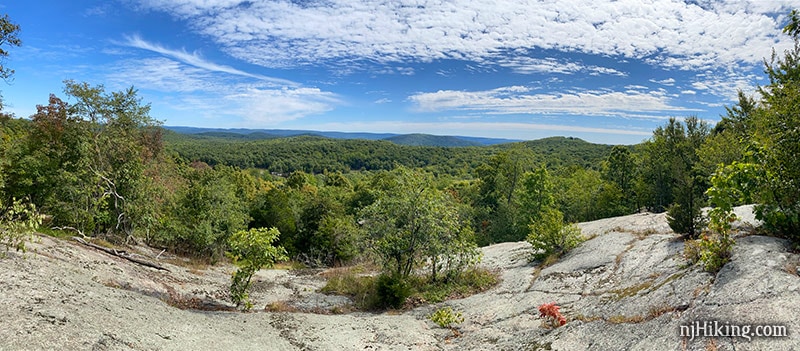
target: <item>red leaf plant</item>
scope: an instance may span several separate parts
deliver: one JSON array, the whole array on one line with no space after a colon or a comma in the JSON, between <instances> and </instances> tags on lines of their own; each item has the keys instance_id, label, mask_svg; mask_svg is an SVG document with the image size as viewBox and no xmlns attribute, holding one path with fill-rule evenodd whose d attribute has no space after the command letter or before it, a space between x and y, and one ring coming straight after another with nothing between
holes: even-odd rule
<instances>
[{"instance_id":1,"label":"red leaf plant","mask_svg":"<svg viewBox=\"0 0 800 351\"><path fill-rule=\"evenodd\" d=\"M540 317L545 318L544 325L554 328L565 325L566 323L566 318L559 311L560 307L555 304L557 303L554 302L550 303L545 303L539 306L538 309L540 313Z\"/></svg>"}]
</instances>

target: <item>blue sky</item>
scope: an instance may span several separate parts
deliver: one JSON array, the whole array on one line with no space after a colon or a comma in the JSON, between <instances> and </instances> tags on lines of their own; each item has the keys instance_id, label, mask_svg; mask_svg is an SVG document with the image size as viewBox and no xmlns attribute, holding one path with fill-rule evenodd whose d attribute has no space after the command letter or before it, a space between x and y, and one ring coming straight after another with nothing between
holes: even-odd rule
<instances>
[{"instance_id":1,"label":"blue sky","mask_svg":"<svg viewBox=\"0 0 800 351\"><path fill-rule=\"evenodd\" d=\"M63 97L63 79L103 84L111 91L134 86L152 107L151 115L167 125L232 128L306 129L336 131L415 133L530 139L561 135L609 144L641 142L668 118L695 115L713 122L734 102L738 88L752 95L757 84L765 84L762 59L793 45L780 31L789 10L800 6L800 1L760 0L650 0L543 0L438 0L318 0L266 1L213 0L32 0L0 3L0 10L22 27L23 47L13 48L5 64L17 71L12 82L0 87L7 110L26 118L53 93Z\"/></svg>"}]
</instances>

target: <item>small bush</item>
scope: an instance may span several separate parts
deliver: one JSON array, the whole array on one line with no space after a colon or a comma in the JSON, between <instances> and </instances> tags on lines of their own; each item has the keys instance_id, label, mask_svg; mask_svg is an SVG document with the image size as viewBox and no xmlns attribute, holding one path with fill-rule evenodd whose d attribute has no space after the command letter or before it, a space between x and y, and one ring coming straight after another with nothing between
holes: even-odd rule
<instances>
[{"instance_id":1,"label":"small bush","mask_svg":"<svg viewBox=\"0 0 800 351\"><path fill-rule=\"evenodd\" d=\"M703 262L704 268L706 271L713 272L718 272L726 263L730 261L732 247L734 243L733 239L728 235L717 234L712 237L706 234L700 241L701 249L700 261Z\"/></svg>"},{"instance_id":2,"label":"small bush","mask_svg":"<svg viewBox=\"0 0 800 351\"><path fill-rule=\"evenodd\" d=\"M232 277L232 282L230 288L231 301L238 307L243 303L246 310L252 308L247 291L253 274L261 269L270 267L279 261L287 260L286 251L280 246L272 246L273 242L278 240L280 233L276 228L254 228L247 231L239 231L233 234L228 240L230 248L229 254L235 265L239 267Z\"/></svg>"},{"instance_id":3,"label":"small bush","mask_svg":"<svg viewBox=\"0 0 800 351\"><path fill-rule=\"evenodd\" d=\"M429 277L411 276L405 279L403 285L392 286L394 281L391 275L372 276L363 274L359 267L331 269L325 275L328 280L326 286L319 291L325 293L344 295L353 298L355 308L362 310L377 310L389 307L394 308L406 308L420 305L426 303L436 303L452 298L461 298L487 290L498 283L497 273L478 268L469 269L450 279L433 281ZM400 306L387 303L387 297L391 302L400 303ZM395 294L399 288L401 295ZM382 292L377 288L383 285ZM404 285L408 290L400 289ZM405 293L411 294L403 297Z\"/></svg>"},{"instance_id":4,"label":"small bush","mask_svg":"<svg viewBox=\"0 0 800 351\"><path fill-rule=\"evenodd\" d=\"M453 324L458 324L463 322L464 318L461 312L457 311L453 311L452 307L444 307L437 310L429 316L429 319L436 323L438 325L443 328L453 328Z\"/></svg>"},{"instance_id":5,"label":"small bush","mask_svg":"<svg viewBox=\"0 0 800 351\"><path fill-rule=\"evenodd\" d=\"M572 249L582 242L584 239L579 228L575 225L566 225L563 221L563 215L560 211L553 209L546 209L540 220L530 225L530 233L526 239L532 246L534 250L533 258L536 260L541 260L553 255L560 256Z\"/></svg>"},{"instance_id":6,"label":"small bush","mask_svg":"<svg viewBox=\"0 0 800 351\"><path fill-rule=\"evenodd\" d=\"M687 241L684 248L684 256L690 264L702 263L704 270L714 273L719 271L726 263L730 261L731 252L734 241L729 235L719 234L713 234L707 233L702 235L700 239Z\"/></svg>"},{"instance_id":7,"label":"small bush","mask_svg":"<svg viewBox=\"0 0 800 351\"><path fill-rule=\"evenodd\" d=\"M411 296L412 291L411 287L406 278L398 275L381 274L376 281L376 292L381 305L385 307L398 309L402 307L408 297Z\"/></svg>"}]
</instances>

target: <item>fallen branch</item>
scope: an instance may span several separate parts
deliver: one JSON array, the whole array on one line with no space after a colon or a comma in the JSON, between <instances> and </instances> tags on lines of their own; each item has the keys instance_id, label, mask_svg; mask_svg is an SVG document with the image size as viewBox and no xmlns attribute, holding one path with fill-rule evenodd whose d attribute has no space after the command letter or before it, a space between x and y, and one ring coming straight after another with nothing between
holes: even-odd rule
<instances>
[{"instance_id":1,"label":"fallen branch","mask_svg":"<svg viewBox=\"0 0 800 351\"><path fill-rule=\"evenodd\" d=\"M87 237L82 231L78 229L73 227L67 226L60 227L56 226L57 227L51 227L51 229L56 230L72 230L76 232L82 236L83 238L87 238Z\"/></svg>"},{"instance_id":2,"label":"fallen branch","mask_svg":"<svg viewBox=\"0 0 800 351\"><path fill-rule=\"evenodd\" d=\"M149 267L159 270L163 270L169 272L170 270L157 264L134 257L124 251L119 251L114 249L103 247L87 241L82 238L78 237L73 237L73 241L74 240L82 244L118 257L120 257L135 263Z\"/></svg>"}]
</instances>

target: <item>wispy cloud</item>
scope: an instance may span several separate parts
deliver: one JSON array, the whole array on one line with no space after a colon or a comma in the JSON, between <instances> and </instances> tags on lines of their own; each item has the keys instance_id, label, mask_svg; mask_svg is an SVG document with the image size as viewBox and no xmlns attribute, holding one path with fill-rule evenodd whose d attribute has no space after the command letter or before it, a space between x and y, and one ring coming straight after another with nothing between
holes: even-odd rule
<instances>
[{"instance_id":1,"label":"wispy cloud","mask_svg":"<svg viewBox=\"0 0 800 351\"><path fill-rule=\"evenodd\" d=\"M420 111L426 112L470 110L493 114L558 114L612 116L638 118L661 119L664 112L693 111L690 109L670 104L668 96L661 90L644 92L636 91L619 92L615 91L577 91L573 92L533 94L530 88L519 86L512 86L482 91L466 91L442 90L435 92L414 94L408 98Z\"/></svg>"},{"instance_id":2,"label":"wispy cloud","mask_svg":"<svg viewBox=\"0 0 800 351\"><path fill-rule=\"evenodd\" d=\"M113 87L126 87L132 85L141 90L159 92L148 97L154 104L169 110L193 113L198 117L229 125L234 124L244 127L263 127L271 124L298 119L308 116L327 112L342 104L341 100L336 94L315 88L296 86L288 86L276 87L272 82L247 76L231 75L227 72L194 66L168 57L157 57L142 59L129 59L118 62L107 68L105 78Z\"/></svg>"},{"instance_id":3,"label":"wispy cloud","mask_svg":"<svg viewBox=\"0 0 800 351\"><path fill-rule=\"evenodd\" d=\"M591 75L613 75L622 77L627 76L627 74L613 68L591 65L587 65L567 60L561 60L554 58L539 58L523 56L514 56L493 61L501 66L510 68L517 73L524 74L544 73L545 74L572 74L585 73Z\"/></svg>"},{"instance_id":4,"label":"wispy cloud","mask_svg":"<svg viewBox=\"0 0 800 351\"><path fill-rule=\"evenodd\" d=\"M762 83L761 79L754 74L731 70L724 71L721 70L713 72L697 74L691 84L691 88L700 93L710 94L725 97L727 101L737 101L738 91L742 91L749 95L754 93L758 84Z\"/></svg>"},{"instance_id":5,"label":"wispy cloud","mask_svg":"<svg viewBox=\"0 0 800 351\"><path fill-rule=\"evenodd\" d=\"M190 53L184 50L173 50L157 44L149 42L136 35L126 36L123 45L153 52L176 59L186 64L199 68L214 72L218 72L257 79L275 84L296 86L300 84L288 80L249 73L229 66L214 63L203 58L196 52Z\"/></svg>"}]
</instances>

